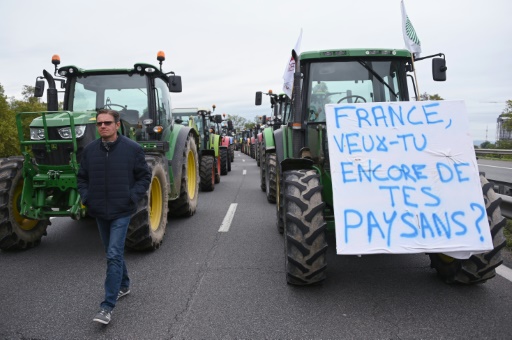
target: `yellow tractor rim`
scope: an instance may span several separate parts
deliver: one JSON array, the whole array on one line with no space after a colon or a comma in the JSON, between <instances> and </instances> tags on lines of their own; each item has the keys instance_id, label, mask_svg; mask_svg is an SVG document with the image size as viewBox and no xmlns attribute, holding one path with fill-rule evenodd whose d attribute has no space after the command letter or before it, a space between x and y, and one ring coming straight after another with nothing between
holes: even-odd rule
<instances>
[{"instance_id":1,"label":"yellow tractor rim","mask_svg":"<svg viewBox=\"0 0 512 340\"><path fill-rule=\"evenodd\" d=\"M446 263L450 263L454 261L455 260L454 258L444 254L441 253L439 254L438 255L442 262Z\"/></svg>"},{"instance_id":2,"label":"yellow tractor rim","mask_svg":"<svg viewBox=\"0 0 512 340\"><path fill-rule=\"evenodd\" d=\"M162 196L162 190L160 180L155 176L151 182L149 202L150 227L153 231L157 230L160 224L162 216L162 203L163 205Z\"/></svg>"},{"instance_id":3,"label":"yellow tractor rim","mask_svg":"<svg viewBox=\"0 0 512 340\"><path fill-rule=\"evenodd\" d=\"M20 180L14 192L13 200L12 215L15 221L19 226L23 230L27 231L31 230L36 226L39 221L25 218L20 213L21 198L23 186L23 180Z\"/></svg>"},{"instance_id":4,"label":"yellow tractor rim","mask_svg":"<svg viewBox=\"0 0 512 340\"><path fill-rule=\"evenodd\" d=\"M187 159L188 166L187 167L187 179L188 177L187 186L188 194L191 200L195 199L196 185L197 185L196 180L197 172L195 158L193 151L189 151Z\"/></svg>"}]
</instances>

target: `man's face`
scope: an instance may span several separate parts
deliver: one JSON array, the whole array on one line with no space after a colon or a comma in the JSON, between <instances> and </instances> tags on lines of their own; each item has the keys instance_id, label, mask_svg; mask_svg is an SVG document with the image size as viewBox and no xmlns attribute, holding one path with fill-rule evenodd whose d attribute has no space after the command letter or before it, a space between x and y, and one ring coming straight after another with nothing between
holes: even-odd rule
<instances>
[{"instance_id":1,"label":"man's face","mask_svg":"<svg viewBox=\"0 0 512 340\"><path fill-rule=\"evenodd\" d=\"M111 141L115 140L116 134L119 127L120 123L115 123L114 117L109 114L99 114L97 117L97 126L98 132L101 137L104 141Z\"/></svg>"}]
</instances>

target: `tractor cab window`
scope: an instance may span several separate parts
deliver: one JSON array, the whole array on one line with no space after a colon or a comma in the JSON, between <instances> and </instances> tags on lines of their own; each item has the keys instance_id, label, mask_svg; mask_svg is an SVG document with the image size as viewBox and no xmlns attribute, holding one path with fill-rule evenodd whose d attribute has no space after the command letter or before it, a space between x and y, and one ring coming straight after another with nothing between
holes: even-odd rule
<instances>
[{"instance_id":1,"label":"tractor cab window","mask_svg":"<svg viewBox=\"0 0 512 340\"><path fill-rule=\"evenodd\" d=\"M67 105L67 110L78 111L96 111L102 108L112 109L120 112L121 118L132 124L136 124L148 106L147 87L146 78L140 75L116 74L103 74L99 75L90 75L84 76L80 75L72 79Z\"/></svg>"},{"instance_id":2,"label":"tractor cab window","mask_svg":"<svg viewBox=\"0 0 512 340\"><path fill-rule=\"evenodd\" d=\"M401 75L405 80L405 60L380 60L360 59L358 60L314 63L310 64L310 76L307 82L307 99L308 121L315 122L325 122L325 105L333 103L349 103L384 102L406 100L406 95L402 95L401 86L407 86L399 81Z\"/></svg>"}]
</instances>

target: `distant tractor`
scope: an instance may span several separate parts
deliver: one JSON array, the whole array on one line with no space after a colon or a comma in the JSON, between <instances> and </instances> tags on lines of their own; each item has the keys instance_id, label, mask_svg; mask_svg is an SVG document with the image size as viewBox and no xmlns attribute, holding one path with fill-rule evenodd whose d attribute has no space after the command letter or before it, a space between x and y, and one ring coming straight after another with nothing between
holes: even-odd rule
<instances>
[{"instance_id":1,"label":"distant tractor","mask_svg":"<svg viewBox=\"0 0 512 340\"><path fill-rule=\"evenodd\" d=\"M119 111L121 124L119 133L139 143L145 150L147 162L153 175L149 190L140 202L128 228L126 247L136 250L156 249L160 247L166 230L168 213L175 216L191 216L196 212L199 186L198 155L196 146L200 138L196 130L173 121L171 110L171 98L168 92L182 92L181 77L172 72L164 72L161 67L166 55L160 51L157 57L160 67L144 63L136 63L130 68L104 69L83 69L71 65L58 68L60 58L53 55L52 62L55 66L54 77L44 69L42 77L37 78L34 96L43 97L45 80L48 85L47 96L47 111L17 113L16 118L22 156L16 156L3 160L0 165L0 249L5 250L30 248L38 245L46 233L51 217L70 217L77 220L87 216L87 209L82 204L77 188L77 174L83 149L89 143L99 137L96 128L96 114L99 109L105 108ZM63 89L64 95L63 110L59 110L58 95ZM22 122L31 119L30 129L24 130Z\"/></svg>"}]
</instances>

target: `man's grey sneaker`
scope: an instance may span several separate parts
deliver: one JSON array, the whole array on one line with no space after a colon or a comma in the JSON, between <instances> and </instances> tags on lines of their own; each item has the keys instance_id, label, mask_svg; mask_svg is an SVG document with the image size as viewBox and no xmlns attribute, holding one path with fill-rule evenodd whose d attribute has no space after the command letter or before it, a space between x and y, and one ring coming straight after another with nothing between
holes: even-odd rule
<instances>
[{"instance_id":1,"label":"man's grey sneaker","mask_svg":"<svg viewBox=\"0 0 512 340\"><path fill-rule=\"evenodd\" d=\"M118 293L117 300L118 300L122 297L129 294L130 292L130 291L129 287L121 287L120 291Z\"/></svg>"},{"instance_id":2,"label":"man's grey sneaker","mask_svg":"<svg viewBox=\"0 0 512 340\"><path fill-rule=\"evenodd\" d=\"M102 308L96 315L93 320L94 321L101 323L106 325L107 323L108 325L111 320L111 316L112 312Z\"/></svg>"}]
</instances>

